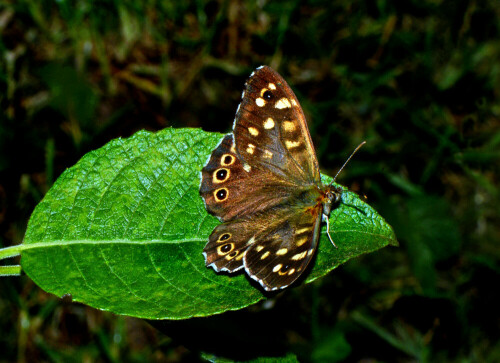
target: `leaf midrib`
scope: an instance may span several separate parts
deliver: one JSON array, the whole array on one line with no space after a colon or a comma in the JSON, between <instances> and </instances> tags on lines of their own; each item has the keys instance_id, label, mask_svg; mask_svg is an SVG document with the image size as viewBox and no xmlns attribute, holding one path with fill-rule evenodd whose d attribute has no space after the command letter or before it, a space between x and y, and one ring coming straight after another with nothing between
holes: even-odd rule
<instances>
[{"instance_id":1,"label":"leaf midrib","mask_svg":"<svg viewBox=\"0 0 500 363\"><path fill-rule=\"evenodd\" d=\"M122 240L118 239L112 240L62 240L43 242L31 242L22 244L22 251L27 250L39 248L43 248L59 246L76 245L82 244L83 245L90 245L113 244L121 245L125 244L136 245L167 244L177 244L195 242L202 242L208 240L205 238L190 238L186 239L166 240Z\"/></svg>"}]
</instances>

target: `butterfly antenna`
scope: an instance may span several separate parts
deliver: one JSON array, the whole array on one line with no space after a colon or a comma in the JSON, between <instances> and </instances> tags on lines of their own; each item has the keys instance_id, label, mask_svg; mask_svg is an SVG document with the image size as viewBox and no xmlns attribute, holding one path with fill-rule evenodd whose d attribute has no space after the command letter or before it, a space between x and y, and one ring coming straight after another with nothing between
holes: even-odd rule
<instances>
[{"instance_id":1,"label":"butterfly antenna","mask_svg":"<svg viewBox=\"0 0 500 363\"><path fill-rule=\"evenodd\" d=\"M344 163L335 176L330 184L333 184L333 181L334 183L337 177L344 168L346 165L357 151L365 144L366 144L366 141L364 141L358 145L348 158Z\"/></svg>"}]
</instances>

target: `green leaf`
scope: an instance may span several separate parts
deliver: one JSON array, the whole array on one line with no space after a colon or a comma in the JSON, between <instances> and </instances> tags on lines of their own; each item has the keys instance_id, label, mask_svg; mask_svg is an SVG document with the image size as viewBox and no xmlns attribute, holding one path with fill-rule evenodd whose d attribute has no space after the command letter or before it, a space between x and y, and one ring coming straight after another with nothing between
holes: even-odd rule
<instances>
[{"instance_id":1,"label":"green leaf","mask_svg":"<svg viewBox=\"0 0 500 363\"><path fill-rule=\"evenodd\" d=\"M264 298L263 292L242 273L234 275L218 274L205 266L202 250L213 228L219 223L217 219L207 214L199 194L200 170L223 135L192 129L169 129L154 133L142 131L127 139L115 139L99 149L86 154L77 164L64 172L37 207L30 219L21 253L23 270L43 289L58 296L71 294L73 300L116 313L151 319L182 319L197 316L205 316L245 307ZM353 193L347 191L343 196L343 202L331 214L331 234L339 248L335 249L327 239L324 227L315 264L307 278L308 282L320 277L351 258L396 242L392 229L376 212Z\"/></svg>"}]
</instances>

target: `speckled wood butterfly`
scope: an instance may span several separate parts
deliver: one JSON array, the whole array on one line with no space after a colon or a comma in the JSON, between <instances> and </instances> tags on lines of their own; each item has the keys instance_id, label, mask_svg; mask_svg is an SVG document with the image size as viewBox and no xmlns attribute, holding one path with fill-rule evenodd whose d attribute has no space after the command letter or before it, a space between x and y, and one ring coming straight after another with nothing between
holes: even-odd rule
<instances>
[{"instance_id":1,"label":"speckled wood butterfly","mask_svg":"<svg viewBox=\"0 0 500 363\"><path fill-rule=\"evenodd\" d=\"M227 134L212 153L208 162L202 171L200 194L204 199L207 211L217 217L223 222L214 229L204 250L206 265L212 267L217 271L235 272L243 268L250 277L260 283L266 291L282 289L293 283L305 270L312 258L318 244L322 215L327 223L332 206L341 200L342 189L331 184L327 185L322 184L317 160L304 114L294 93L282 77L270 67L262 66L254 71L248 80L237 110L232 134Z\"/></svg>"}]
</instances>

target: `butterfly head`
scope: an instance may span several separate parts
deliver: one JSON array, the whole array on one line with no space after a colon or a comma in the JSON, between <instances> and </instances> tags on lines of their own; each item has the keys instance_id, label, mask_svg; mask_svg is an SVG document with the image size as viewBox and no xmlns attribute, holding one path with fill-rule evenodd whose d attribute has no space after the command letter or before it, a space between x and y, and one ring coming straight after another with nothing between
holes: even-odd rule
<instances>
[{"instance_id":1,"label":"butterfly head","mask_svg":"<svg viewBox=\"0 0 500 363\"><path fill-rule=\"evenodd\" d=\"M325 193L323 201L323 214L327 216L329 216L330 213L333 206L338 203L341 199L342 192L342 188L334 186L335 185L329 185Z\"/></svg>"}]
</instances>

